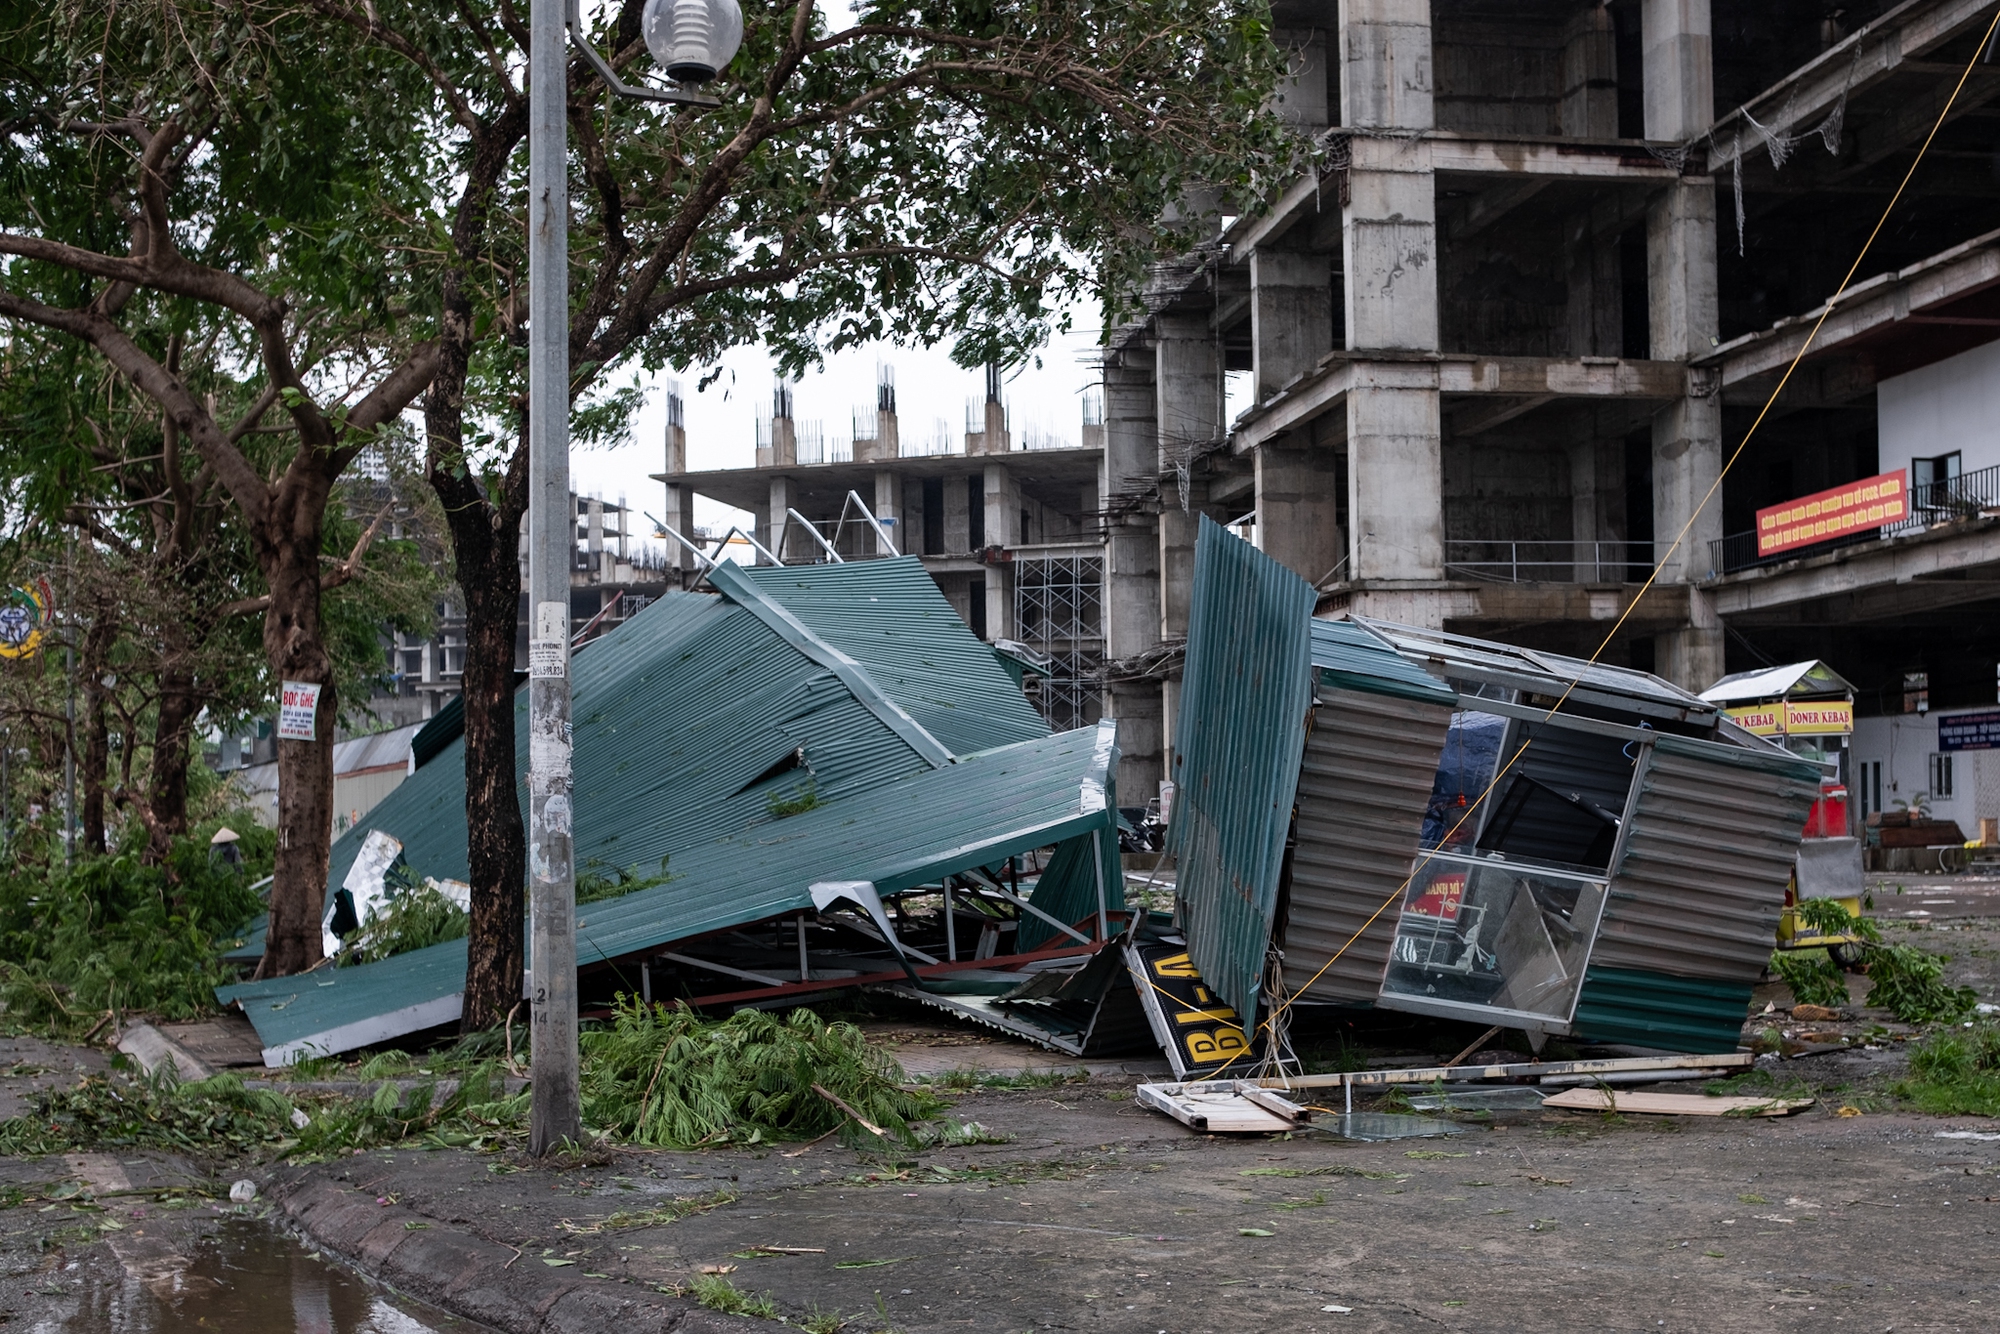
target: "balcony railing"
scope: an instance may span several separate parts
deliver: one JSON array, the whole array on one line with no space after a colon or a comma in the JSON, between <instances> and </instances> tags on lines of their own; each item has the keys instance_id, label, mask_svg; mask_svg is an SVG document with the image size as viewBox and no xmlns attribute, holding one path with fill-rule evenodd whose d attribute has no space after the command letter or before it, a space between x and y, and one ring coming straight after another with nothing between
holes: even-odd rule
<instances>
[{"instance_id":1,"label":"balcony railing","mask_svg":"<svg viewBox=\"0 0 2000 1334\"><path fill-rule=\"evenodd\" d=\"M1651 571L1654 559L1653 542L1620 540L1582 541L1490 539L1454 539L1447 541L1447 575L1503 583L1534 582L1641 583Z\"/></svg>"},{"instance_id":2,"label":"balcony railing","mask_svg":"<svg viewBox=\"0 0 2000 1334\"><path fill-rule=\"evenodd\" d=\"M2000 516L2000 464L1910 489L1909 517L1897 522L1765 556L1759 556L1755 530L1731 534L1710 543L1712 569L1718 573L1727 573L1831 551L1843 547L1916 532L1961 520Z\"/></svg>"}]
</instances>

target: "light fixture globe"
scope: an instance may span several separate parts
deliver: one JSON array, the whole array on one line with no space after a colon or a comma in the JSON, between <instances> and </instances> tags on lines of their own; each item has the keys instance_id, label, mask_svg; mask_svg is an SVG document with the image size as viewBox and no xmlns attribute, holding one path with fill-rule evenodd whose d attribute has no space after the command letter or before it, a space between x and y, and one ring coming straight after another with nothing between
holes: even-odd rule
<instances>
[{"instance_id":1,"label":"light fixture globe","mask_svg":"<svg viewBox=\"0 0 2000 1334\"><path fill-rule=\"evenodd\" d=\"M683 83L705 83L711 81L734 57L742 42L743 19L737 0L648 0L642 15L642 32L646 45L669 79Z\"/></svg>"}]
</instances>

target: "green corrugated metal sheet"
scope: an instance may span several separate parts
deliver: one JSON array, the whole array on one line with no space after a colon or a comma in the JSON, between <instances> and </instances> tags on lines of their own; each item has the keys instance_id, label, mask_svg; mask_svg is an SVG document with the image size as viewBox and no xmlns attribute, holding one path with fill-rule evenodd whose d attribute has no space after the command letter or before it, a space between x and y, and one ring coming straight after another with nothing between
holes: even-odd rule
<instances>
[{"instance_id":1,"label":"green corrugated metal sheet","mask_svg":"<svg viewBox=\"0 0 2000 1334\"><path fill-rule=\"evenodd\" d=\"M572 668L577 865L653 870L661 857L768 820L770 803L812 791L829 801L982 748L1048 735L1046 726L981 642L970 634L914 558L742 571L749 595L775 602L812 642L802 650L758 611L723 596L672 592L579 653ZM333 846L329 883L338 887L368 831L378 828L404 841L406 861L422 876L468 877L461 737L415 773ZM527 752L524 692L515 702L517 785L524 785ZM805 764L755 782L802 748Z\"/></svg>"},{"instance_id":2,"label":"green corrugated metal sheet","mask_svg":"<svg viewBox=\"0 0 2000 1334\"><path fill-rule=\"evenodd\" d=\"M1458 694L1418 665L1402 656L1384 640L1354 622L1314 618L1311 623L1311 659L1323 686L1351 690L1455 707Z\"/></svg>"},{"instance_id":3,"label":"green corrugated metal sheet","mask_svg":"<svg viewBox=\"0 0 2000 1334\"><path fill-rule=\"evenodd\" d=\"M1572 1034L1585 1039L1697 1054L1736 1051L1753 989L1749 981L1706 981L1636 969L1589 966L1571 1027Z\"/></svg>"},{"instance_id":4,"label":"green corrugated metal sheet","mask_svg":"<svg viewBox=\"0 0 2000 1334\"><path fill-rule=\"evenodd\" d=\"M810 884L831 880L869 880L887 895L1064 840L1087 840L1094 830L1115 844L1115 818L1107 783L1116 763L1114 722L991 750L938 770L927 770L676 855L669 884L578 909L578 963L586 967L720 929L812 907ZM275 1064L306 1048L329 1050L329 1033L373 1043L451 1019L464 982L465 948L462 941L394 957L384 962L218 989L222 1003L241 1002Z\"/></svg>"},{"instance_id":5,"label":"green corrugated metal sheet","mask_svg":"<svg viewBox=\"0 0 2000 1334\"><path fill-rule=\"evenodd\" d=\"M955 756L1047 735L1049 726L1023 696L1017 681L1001 666L992 647L973 637L915 555L834 565L737 567L738 572L777 600L819 639L859 662L881 689Z\"/></svg>"},{"instance_id":6,"label":"green corrugated metal sheet","mask_svg":"<svg viewBox=\"0 0 2000 1334\"><path fill-rule=\"evenodd\" d=\"M1310 621L1317 594L1304 580L1204 516L1200 525L1172 779L1176 785L1168 844L1178 867L1177 889L1192 960L1210 987L1244 1016L1255 1016L1311 701Z\"/></svg>"}]
</instances>

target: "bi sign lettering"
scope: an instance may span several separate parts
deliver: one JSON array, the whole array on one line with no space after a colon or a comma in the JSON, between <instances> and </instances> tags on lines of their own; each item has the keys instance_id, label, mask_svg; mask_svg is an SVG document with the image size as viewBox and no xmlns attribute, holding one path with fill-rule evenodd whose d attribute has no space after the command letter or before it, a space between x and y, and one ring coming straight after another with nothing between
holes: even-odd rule
<instances>
[{"instance_id":1,"label":"bi sign lettering","mask_svg":"<svg viewBox=\"0 0 2000 1334\"><path fill-rule=\"evenodd\" d=\"M1223 1072L1247 1075L1254 1062L1255 1039L1246 1032L1240 1015L1205 986L1186 950L1168 946L1133 948L1130 956L1142 1001L1179 1077L1193 1080Z\"/></svg>"}]
</instances>

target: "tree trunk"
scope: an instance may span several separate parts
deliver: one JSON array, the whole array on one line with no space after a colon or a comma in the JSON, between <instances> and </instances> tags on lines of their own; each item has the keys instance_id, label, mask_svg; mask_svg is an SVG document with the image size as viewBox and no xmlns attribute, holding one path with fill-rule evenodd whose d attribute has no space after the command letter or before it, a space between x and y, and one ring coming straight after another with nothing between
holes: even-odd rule
<instances>
[{"instance_id":1,"label":"tree trunk","mask_svg":"<svg viewBox=\"0 0 2000 1334\"><path fill-rule=\"evenodd\" d=\"M147 799L148 844L143 857L147 864L157 865L166 862L174 839L185 834L187 827L188 774L193 722L200 706L192 673L172 665L160 675Z\"/></svg>"},{"instance_id":2,"label":"tree trunk","mask_svg":"<svg viewBox=\"0 0 2000 1334\"><path fill-rule=\"evenodd\" d=\"M84 742L80 754L79 779L81 790L81 851L87 855L103 855L106 850L106 784L109 766L107 711L108 689L103 681L118 627L105 606L99 603L82 647L81 664L84 692Z\"/></svg>"},{"instance_id":3,"label":"tree trunk","mask_svg":"<svg viewBox=\"0 0 2000 1334\"><path fill-rule=\"evenodd\" d=\"M526 432L498 484L497 506L463 450L464 402L474 324L471 293L463 267L452 266L441 276L439 358L425 398L427 473L451 529L456 577L466 605L466 644L461 689L464 712L465 809L471 882L468 965L460 1029L469 1033L501 1024L520 999L525 962L524 934L526 842L517 789L513 675L521 586L519 539L526 498ZM453 247L461 265L487 252L492 201L510 156L526 132L525 103L518 103L474 135L472 161L453 221Z\"/></svg>"},{"instance_id":4,"label":"tree trunk","mask_svg":"<svg viewBox=\"0 0 2000 1334\"><path fill-rule=\"evenodd\" d=\"M264 647L275 680L321 685L312 740L278 740L278 831L266 951L258 972L262 978L301 972L323 959L321 920L329 863L333 785L332 757L337 710L330 658L320 637L320 529L331 479L315 478L300 484L291 480L273 501L271 525L275 530L260 544L271 601L264 624Z\"/></svg>"},{"instance_id":5,"label":"tree trunk","mask_svg":"<svg viewBox=\"0 0 2000 1334\"><path fill-rule=\"evenodd\" d=\"M455 532L459 579L467 603L466 655L462 685L465 720L466 821L472 890L468 969L461 1029L470 1032L498 1025L520 999L524 969L525 837L516 783L514 660L520 583L517 554L519 515L515 512L511 521L487 526L484 558L475 572L466 561L471 543Z\"/></svg>"},{"instance_id":6,"label":"tree trunk","mask_svg":"<svg viewBox=\"0 0 2000 1334\"><path fill-rule=\"evenodd\" d=\"M471 891L467 975L460 1029L470 1033L500 1024L520 999L525 962L524 938L526 841L517 791L513 677L521 586L518 547L526 487L524 443L501 480L499 508L490 504L481 478L463 466L461 451L465 344L447 339L426 403L430 484L440 500L451 530L456 577L466 606L466 646L461 688L464 717L465 806ZM458 295L457 283L447 283L447 310Z\"/></svg>"}]
</instances>

